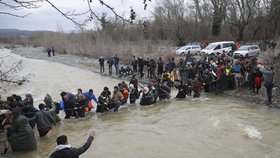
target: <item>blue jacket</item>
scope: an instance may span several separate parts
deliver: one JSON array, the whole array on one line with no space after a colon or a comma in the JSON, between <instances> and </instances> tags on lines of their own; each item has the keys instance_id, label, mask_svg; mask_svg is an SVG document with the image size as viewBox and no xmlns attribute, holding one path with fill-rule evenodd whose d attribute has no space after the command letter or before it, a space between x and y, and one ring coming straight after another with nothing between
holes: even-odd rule
<instances>
[{"instance_id":1,"label":"blue jacket","mask_svg":"<svg viewBox=\"0 0 280 158\"><path fill-rule=\"evenodd\" d=\"M94 100L96 104L98 104L98 100L97 100L95 95L93 94L88 93L90 92L86 92L84 93L83 93L88 100L89 101L91 101L93 99Z\"/></svg>"},{"instance_id":2,"label":"blue jacket","mask_svg":"<svg viewBox=\"0 0 280 158\"><path fill-rule=\"evenodd\" d=\"M231 71L234 73L241 73L241 70L242 68L240 64L234 64L232 67Z\"/></svg>"}]
</instances>

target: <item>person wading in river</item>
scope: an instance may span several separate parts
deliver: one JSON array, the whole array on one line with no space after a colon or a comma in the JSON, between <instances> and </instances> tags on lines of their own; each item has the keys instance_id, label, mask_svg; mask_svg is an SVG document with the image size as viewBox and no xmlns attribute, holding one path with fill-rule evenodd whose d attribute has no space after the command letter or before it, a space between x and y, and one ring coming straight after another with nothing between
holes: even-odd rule
<instances>
[{"instance_id":1,"label":"person wading in river","mask_svg":"<svg viewBox=\"0 0 280 158\"><path fill-rule=\"evenodd\" d=\"M115 86L114 89L113 95L112 99L113 103L109 108L110 109L114 108L114 112L118 111L119 108L123 99L124 99L123 95L120 91L118 86Z\"/></svg>"},{"instance_id":2,"label":"person wading in river","mask_svg":"<svg viewBox=\"0 0 280 158\"><path fill-rule=\"evenodd\" d=\"M45 105L43 104L39 104L39 107L40 111L36 113L36 115L31 119L29 119L33 121L37 124L37 128L39 132L39 136L42 137L46 135L47 135L47 134L51 129L52 124L55 124L55 121L51 115L51 113L49 111L45 110Z\"/></svg>"},{"instance_id":3,"label":"person wading in river","mask_svg":"<svg viewBox=\"0 0 280 158\"><path fill-rule=\"evenodd\" d=\"M76 100L75 96L71 93L67 92L68 93L64 92L61 92L60 96L61 96L64 103L64 109L66 116L65 114L65 119L69 119L71 116L75 116L74 108L76 104Z\"/></svg>"},{"instance_id":4,"label":"person wading in river","mask_svg":"<svg viewBox=\"0 0 280 158\"><path fill-rule=\"evenodd\" d=\"M63 135L60 136L56 138L57 145L54 152L50 155L50 158L79 158L79 156L85 152L90 146L93 140L95 135L96 135L95 131L92 131L89 135L89 136L86 142L83 146L79 148L75 148L71 147L72 146L68 144L67 136Z\"/></svg>"}]
</instances>

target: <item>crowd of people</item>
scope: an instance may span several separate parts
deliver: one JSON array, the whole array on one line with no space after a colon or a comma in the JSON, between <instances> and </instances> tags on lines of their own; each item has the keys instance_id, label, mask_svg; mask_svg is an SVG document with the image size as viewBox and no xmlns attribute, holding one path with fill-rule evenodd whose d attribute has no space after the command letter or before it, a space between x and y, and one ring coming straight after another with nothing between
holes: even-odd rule
<instances>
[{"instance_id":1,"label":"crowd of people","mask_svg":"<svg viewBox=\"0 0 280 158\"><path fill-rule=\"evenodd\" d=\"M149 84L156 88L159 83L162 87L166 86L169 90L174 87L178 89L180 93L175 98L184 98L187 96L199 97L203 90L207 93L212 92L217 95L227 90L234 90L249 89L254 94L258 94L261 87L265 85L267 92L268 104L272 104L272 90L275 80L275 75L274 66L270 63L264 64L257 56L251 57L242 57L235 59L227 52L224 51L215 55L201 56L194 56L189 53L184 57L176 61L174 57L165 62L160 56L158 59L144 59L141 57L136 58L135 56L132 57L131 64L126 66L127 67L124 71L119 71L120 61L119 56L110 57L107 62L109 67L109 75L112 75L112 64L116 67L115 71L117 76L121 77L133 76L138 75L142 81L145 77L149 80ZM103 56L100 65L102 65L103 69L102 73L104 73L104 67L105 60ZM158 93L161 90L156 89ZM125 66L121 66L123 70Z\"/></svg>"},{"instance_id":2,"label":"crowd of people","mask_svg":"<svg viewBox=\"0 0 280 158\"><path fill-rule=\"evenodd\" d=\"M65 114L65 118L64 119L85 117L85 113L90 111L95 107L96 113L103 113L112 109L112 111L117 112L120 106L130 102L130 104L135 104L136 100L140 99L140 105L150 105L156 102L158 98L161 100L166 99L170 97L170 88L161 84L151 84L147 87L143 87L138 84L138 80L136 75L133 75L129 84L129 85L124 81L115 86L114 86L112 94L108 87L105 87L99 97L96 97L91 88L87 92L83 92L79 87L76 94L62 91L60 94L62 102L54 102L51 96L48 94L43 98L44 103L39 104L37 109L33 104L33 98L31 94L27 94L23 100L19 95L14 94L5 100L0 97L0 120L1 124L0 128L0 132L5 132L6 140L5 147L2 153L6 154L9 148L13 151L20 151L35 150L37 146L33 130L36 125L40 137L46 136L52 128L52 126L61 121L59 114L60 110L64 110ZM93 101L98 106L93 106ZM142 97L140 98L141 93L142 93Z\"/></svg>"},{"instance_id":3,"label":"crowd of people","mask_svg":"<svg viewBox=\"0 0 280 158\"><path fill-rule=\"evenodd\" d=\"M175 98L184 98L188 97L199 98L202 91L208 93L212 92L217 95L226 90L240 90L247 87L253 94L258 94L261 87L265 85L268 98L268 103L272 104L272 90L275 81L274 76L275 74L273 65L266 65L259 61L257 57L233 59L228 53L224 52L220 54L200 57L193 56L189 53L183 58L177 61L174 57L167 61L160 57L156 59L145 58L132 56L131 65L120 67L120 58L116 55L108 59L107 62L109 69L109 75L113 74L112 68L114 65L116 75L120 77L126 76L130 78L129 82L123 81L116 85L111 92L109 87L104 87L100 95L96 97L91 88L86 92L79 88L76 94L64 91L60 93L62 102L54 102L51 96L48 94L43 98L44 103L39 104L37 109L33 104L33 99L31 94L26 94L25 99L18 95L14 94L8 97L5 101L0 97L0 116L1 126L0 131L5 132L6 140L3 154L6 154L9 148L13 151L18 151L35 150L37 146L33 130L36 124L40 138L46 136L55 124L61 120L58 115L61 109L65 111L65 119L74 118L81 118L85 117L86 112L92 111L96 107L95 112L102 113L112 110L111 111L117 112L122 104L135 104L139 98L139 104L143 106L155 104L158 100L171 99L171 90L175 88L179 90ZM67 147L67 137L63 136L58 138L57 142L58 148L62 148ZM100 67L100 73L105 73L105 59L102 55L99 59ZM86 148L88 148L95 133L89 137ZM54 153L51 155L59 155L60 153ZM148 81L141 80L146 77ZM94 101L96 106L92 106Z\"/></svg>"},{"instance_id":4,"label":"crowd of people","mask_svg":"<svg viewBox=\"0 0 280 158\"><path fill-rule=\"evenodd\" d=\"M0 131L5 133L6 140L5 147L2 154L6 154L10 147L13 151L20 151L33 150L37 148L37 145L34 134L33 129L36 125L38 130L39 136L42 137L46 136L51 129L52 125L62 120L60 118L58 115L59 111L58 112L59 103L53 102L51 96L47 94L44 99L44 103L38 104L39 110L33 106L33 98L31 94L26 94L25 99L23 99L18 95L14 94L8 97L5 102L0 96L0 118L1 124Z\"/></svg>"}]
</instances>

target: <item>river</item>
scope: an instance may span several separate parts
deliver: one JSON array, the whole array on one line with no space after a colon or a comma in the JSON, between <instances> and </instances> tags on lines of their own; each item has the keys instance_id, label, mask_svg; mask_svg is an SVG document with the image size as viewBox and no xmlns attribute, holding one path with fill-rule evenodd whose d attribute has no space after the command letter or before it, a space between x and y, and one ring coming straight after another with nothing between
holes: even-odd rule
<instances>
[{"instance_id":1,"label":"river","mask_svg":"<svg viewBox=\"0 0 280 158\"><path fill-rule=\"evenodd\" d=\"M210 95L206 96L204 95L201 99L195 100L189 98L184 100L178 100L172 99L158 103L149 107L134 106L130 105L121 108L119 112L109 112L105 114L98 114L92 113L83 119L75 119L65 120L53 127L52 132L46 137L40 139L36 128L34 130L38 145L38 150L26 153L16 153L10 152L7 157L24 158L35 158L48 157L56 145L55 141L57 136L63 134L67 135L69 139L69 143L75 146L81 145L86 141L89 131L94 130L98 133L92 145L88 151L80 157L87 158L92 157L113 158L117 157L136 158L142 158L146 157L155 158L181 158L185 157L232 158L240 157L249 158L276 158L280 157L280 111L265 106L257 105L234 98ZM60 99L59 95L61 91L67 91L75 93L77 88L81 88L85 90L92 88L97 97L105 85L111 88L121 81L105 77L89 71L57 63L41 60L28 59L12 54L6 50L1 50L1 56L5 56L9 55L6 60L14 61L23 60L23 70L19 73L23 75L29 74L29 81L18 87L10 87L0 93L4 97L15 93L23 96L27 93L32 93L36 105L43 101L44 96L48 93L57 101ZM1 140L1 151L4 142ZM64 116L63 111L59 115Z\"/></svg>"}]
</instances>

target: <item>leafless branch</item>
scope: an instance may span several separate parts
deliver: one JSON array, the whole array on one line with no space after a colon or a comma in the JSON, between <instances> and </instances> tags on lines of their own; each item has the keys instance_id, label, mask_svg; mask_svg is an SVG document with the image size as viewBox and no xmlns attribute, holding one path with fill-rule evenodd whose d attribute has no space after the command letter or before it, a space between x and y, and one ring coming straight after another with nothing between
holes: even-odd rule
<instances>
[{"instance_id":1,"label":"leafless branch","mask_svg":"<svg viewBox=\"0 0 280 158\"><path fill-rule=\"evenodd\" d=\"M66 18L71 21L76 25L80 27L84 25L82 24L77 22L74 18L69 16L58 8L52 3L48 0L44 0L51 5L54 9L60 13Z\"/></svg>"},{"instance_id":2,"label":"leafless branch","mask_svg":"<svg viewBox=\"0 0 280 158\"><path fill-rule=\"evenodd\" d=\"M5 67L4 64L4 58L9 57L7 56L3 57L1 57L0 60L0 67L1 65L0 72L0 82L10 83L15 84L19 84L19 85L26 81L27 81L27 77L23 77L22 79L16 79L17 77L17 73L20 69L21 71L21 66L22 62L21 60L12 64L12 65L7 68L3 68Z\"/></svg>"},{"instance_id":3,"label":"leafless branch","mask_svg":"<svg viewBox=\"0 0 280 158\"><path fill-rule=\"evenodd\" d=\"M95 18L99 21L101 21L101 19L97 14L95 10L93 10L91 6L92 0L87 0L88 10L87 10L83 12L77 12L76 10L68 11L63 11L53 3L49 0L11 0L7 1L3 0L0 0L0 5L4 6L13 10L30 9L38 8L40 7L39 3L45 2L49 4L53 8L60 13L60 14L80 28L86 26L87 23ZM133 13L133 16L132 16L128 19L116 12L114 8L102 0L96 0L97 4L99 2L100 4L104 6L112 12L115 16L115 17L120 19L126 22L131 23L135 18L135 14L132 8L131 11L131 16ZM16 13L1 11L0 14L4 14L21 18L23 18L29 15L30 14L21 15L17 13ZM80 22L81 21L76 19L80 18L78 19L84 19L81 17L84 17L87 16L84 21Z\"/></svg>"},{"instance_id":4,"label":"leafless branch","mask_svg":"<svg viewBox=\"0 0 280 158\"><path fill-rule=\"evenodd\" d=\"M21 18L23 18L29 15L30 15L30 13L28 14L23 15L19 15L7 12L0 12L0 14L4 14L16 17Z\"/></svg>"},{"instance_id":5,"label":"leafless branch","mask_svg":"<svg viewBox=\"0 0 280 158\"><path fill-rule=\"evenodd\" d=\"M111 10L112 14L113 12L114 14L117 18L123 19L121 20L131 23L131 20L135 20L133 19L127 19L117 13L114 9L114 8L109 5L102 0L99 0L99 2L110 10Z\"/></svg>"},{"instance_id":6,"label":"leafless branch","mask_svg":"<svg viewBox=\"0 0 280 158\"><path fill-rule=\"evenodd\" d=\"M38 8L41 6L37 4L41 2L44 0L11 0L8 2L6 2L2 0L0 0L0 5L3 5L7 7L15 10L26 9L31 9Z\"/></svg>"},{"instance_id":7,"label":"leafless branch","mask_svg":"<svg viewBox=\"0 0 280 158\"><path fill-rule=\"evenodd\" d=\"M11 67L6 71L3 72L1 69L0 79L2 79L6 77L7 75L8 77L8 74L12 72L18 70L16 69L20 69L19 68L22 63L22 61L20 61L16 63L13 63ZM0 63L3 64L3 62Z\"/></svg>"}]
</instances>

